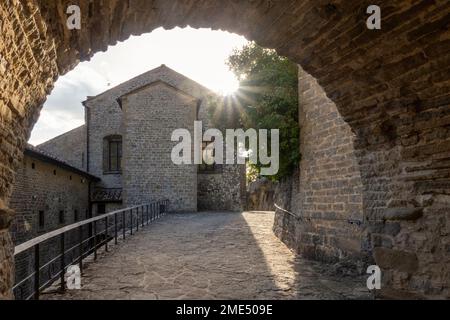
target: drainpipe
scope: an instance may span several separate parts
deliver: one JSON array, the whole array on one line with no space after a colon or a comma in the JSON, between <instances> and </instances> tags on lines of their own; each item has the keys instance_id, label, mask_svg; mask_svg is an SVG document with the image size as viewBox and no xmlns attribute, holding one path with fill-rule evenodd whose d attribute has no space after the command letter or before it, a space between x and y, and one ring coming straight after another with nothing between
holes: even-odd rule
<instances>
[{"instance_id":1,"label":"drainpipe","mask_svg":"<svg viewBox=\"0 0 450 320\"><path fill-rule=\"evenodd\" d=\"M90 151L89 153L90 147L89 133L90 123L90 110L88 106L87 105L87 101L82 102L82 103L85 108L85 112L86 134L86 170L89 174L90 172ZM89 181L88 188L88 218L92 218L93 216L93 211L92 209L93 205L91 200L92 182L93 181ZM88 231L88 237L91 238L93 234L92 224L89 224ZM92 246L91 244L88 246Z\"/></svg>"},{"instance_id":2,"label":"drainpipe","mask_svg":"<svg viewBox=\"0 0 450 320\"><path fill-rule=\"evenodd\" d=\"M90 139L89 141L90 133L90 129L89 131L90 125L90 110L86 103L88 101L84 101L82 105L85 107L85 111L86 133L86 170L89 174L90 172ZM92 204L91 197L92 185L92 181L89 181L88 190L89 194L88 199L88 218L92 218L93 214L92 213Z\"/></svg>"}]
</instances>

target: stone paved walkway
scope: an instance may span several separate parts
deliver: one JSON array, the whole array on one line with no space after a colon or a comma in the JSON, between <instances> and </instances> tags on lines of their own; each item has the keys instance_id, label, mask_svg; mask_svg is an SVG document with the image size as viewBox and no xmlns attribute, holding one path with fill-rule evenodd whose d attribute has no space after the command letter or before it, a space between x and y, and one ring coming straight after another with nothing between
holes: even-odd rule
<instances>
[{"instance_id":1,"label":"stone paved walkway","mask_svg":"<svg viewBox=\"0 0 450 320\"><path fill-rule=\"evenodd\" d=\"M107 253L101 253L97 262L88 263L82 278L82 290L70 291L63 295L55 293L43 295L43 299L359 299L370 298L365 285L365 278L338 277L324 274L325 266L316 262L306 261L295 255L272 234L273 213L264 212L246 212L244 213L205 213L168 215L112 249Z\"/></svg>"}]
</instances>

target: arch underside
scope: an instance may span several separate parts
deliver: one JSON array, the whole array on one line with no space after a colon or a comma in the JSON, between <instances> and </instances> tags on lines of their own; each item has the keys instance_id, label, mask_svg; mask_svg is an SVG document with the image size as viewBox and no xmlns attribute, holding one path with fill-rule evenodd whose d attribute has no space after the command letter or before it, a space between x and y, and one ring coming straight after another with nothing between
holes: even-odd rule
<instances>
[{"instance_id":1,"label":"arch underside","mask_svg":"<svg viewBox=\"0 0 450 320\"><path fill-rule=\"evenodd\" d=\"M386 270L385 279L388 290L387 294L449 297L450 195L450 52L450 8L447 0L423 1L382 1L382 30L368 30L366 26L366 7L372 3L361 0L350 1L340 0L331 1L313 0L285 1L281 4L273 0L223 1L203 1L181 0L173 1L123 0L81 1L30 0L26 1L5 0L0 5L0 55L0 90L0 138L0 243L0 297L10 294L12 279L12 245L7 232L12 213L8 207L15 171L21 161L23 149L44 102L58 76L74 68L78 63L132 35L138 35L162 26L167 29L187 26L220 29L243 35L264 47L273 48L297 63L316 80L355 134L355 152L361 174L363 214L366 224L366 252ZM80 31L66 29L66 7L78 3L82 11L82 27ZM392 233L392 223L401 228Z\"/></svg>"}]
</instances>

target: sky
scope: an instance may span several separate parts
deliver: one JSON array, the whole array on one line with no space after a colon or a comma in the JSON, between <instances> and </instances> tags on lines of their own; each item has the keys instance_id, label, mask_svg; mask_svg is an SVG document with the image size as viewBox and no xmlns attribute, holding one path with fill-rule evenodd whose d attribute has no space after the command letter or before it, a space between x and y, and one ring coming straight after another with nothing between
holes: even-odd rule
<instances>
[{"instance_id":1,"label":"sky","mask_svg":"<svg viewBox=\"0 0 450 320\"><path fill-rule=\"evenodd\" d=\"M225 64L227 58L235 48L239 48L246 44L247 40L243 37L226 32L207 29L177 28L169 31L159 28L148 34L131 38L110 48L105 53L97 53L90 61L81 63L73 70L58 79L41 112L40 117L33 130L29 143L37 145L84 124L84 109L81 103L88 96L93 96L103 92L138 75L164 64L209 88L219 93L225 94L230 93L238 88L238 80Z\"/></svg>"}]
</instances>

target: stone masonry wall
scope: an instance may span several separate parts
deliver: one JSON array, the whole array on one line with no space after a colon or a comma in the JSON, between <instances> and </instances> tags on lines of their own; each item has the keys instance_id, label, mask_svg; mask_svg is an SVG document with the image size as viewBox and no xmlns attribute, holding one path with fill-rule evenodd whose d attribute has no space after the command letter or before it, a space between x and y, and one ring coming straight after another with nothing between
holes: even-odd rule
<instances>
[{"instance_id":1,"label":"stone masonry wall","mask_svg":"<svg viewBox=\"0 0 450 320\"><path fill-rule=\"evenodd\" d=\"M86 178L67 170L26 155L17 173L10 204L12 209L16 212L10 231L15 245L25 242L40 235L76 222L75 210L78 216L78 221L86 218L88 213L88 182ZM22 279L34 271L33 250L23 253L16 257L15 261L16 265L15 279ZM58 254L58 241L44 243L41 249L41 265L45 264ZM15 292L16 298L24 298L28 296L33 285L32 281L28 281ZM39 211L45 212L45 227L39 227ZM42 281L46 281L48 274L55 270L43 270L42 275ZM60 224L59 217L60 211L64 211L64 222ZM66 240L67 247L71 246L70 233Z\"/></svg>"},{"instance_id":2,"label":"stone masonry wall","mask_svg":"<svg viewBox=\"0 0 450 320\"><path fill-rule=\"evenodd\" d=\"M277 214L275 229L281 238L292 246L304 256L325 261L335 261L352 256L357 257L361 255L362 245L362 229L349 223L348 220L354 220L363 221L362 185L357 159L353 144L355 136L340 115L334 103L328 99L316 80L299 67L299 87L300 151L302 156L300 165L298 186L296 192L291 193L291 198L289 210L306 220L292 223L292 227L284 227L288 230L293 227L293 232L283 231L283 215L280 210Z\"/></svg>"},{"instance_id":3,"label":"stone masonry wall","mask_svg":"<svg viewBox=\"0 0 450 320\"><path fill-rule=\"evenodd\" d=\"M245 201L245 190L246 186L245 173L245 165L223 165L222 170L217 173L198 173L198 210L207 211L225 210L232 211L241 211L244 209Z\"/></svg>"},{"instance_id":4,"label":"stone masonry wall","mask_svg":"<svg viewBox=\"0 0 450 320\"><path fill-rule=\"evenodd\" d=\"M110 188L122 188L122 175L118 174L104 174L103 169L103 139L110 135L124 135L123 122L123 113L117 101L118 98L125 94L154 81L162 80L200 99L207 97L211 92L193 81L165 66L157 68L138 76L115 87L95 97L88 99L84 104L86 107L86 116L89 123L89 172L102 179L102 186Z\"/></svg>"},{"instance_id":5,"label":"stone masonry wall","mask_svg":"<svg viewBox=\"0 0 450 320\"><path fill-rule=\"evenodd\" d=\"M0 299L13 297L11 289L14 279L13 243L7 230L12 220L14 212L10 207L9 202L14 181L15 171L20 167L25 147L33 125L37 120L40 109L57 78L58 70L56 59L56 48L52 39L45 36L48 30L40 11L36 2L1 1L0 6Z\"/></svg>"},{"instance_id":6,"label":"stone masonry wall","mask_svg":"<svg viewBox=\"0 0 450 320\"><path fill-rule=\"evenodd\" d=\"M214 95L212 92L184 76L163 65L163 66L149 71L115 87L95 97L88 99L85 103L89 127L89 168L90 172L102 178L101 186L111 188L122 188L122 174L104 174L102 166L103 138L109 135L124 135L125 120L123 116L123 111L116 100L123 95L155 81L163 81L192 95L200 100L198 119L202 122L205 129L210 127L208 107L209 97ZM243 206L243 197L245 185L243 166L226 166L225 170L219 174L199 176L199 206L204 210L240 210Z\"/></svg>"},{"instance_id":7,"label":"stone masonry wall","mask_svg":"<svg viewBox=\"0 0 450 320\"><path fill-rule=\"evenodd\" d=\"M249 183L248 187L247 196L246 210L253 211L275 211L275 194L279 186L279 182L274 182L267 179L261 178L263 179L258 179ZM286 196L289 197L288 193Z\"/></svg>"},{"instance_id":8,"label":"stone masonry wall","mask_svg":"<svg viewBox=\"0 0 450 320\"><path fill-rule=\"evenodd\" d=\"M115 173L104 173L103 162L104 138L110 136L123 136L122 119L122 112L116 100L118 96L105 95L91 101L89 100L84 103L85 107L88 136L87 147L88 149L87 154L88 168L90 173L102 179L97 185L100 187L113 188L122 188L122 175Z\"/></svg>"},{"instance_id":9,"label":"stone masonry wall","mask_svg":"<svg viewBox=\"0 0 450 320\"><path fill-rule=\"evenodd\" d=\"M70 165L81 170L87 171L87 164L86 160L87 156L86 151L86 127L87 126L83 125L48 141L39 145L38 148L55 156L59 159L63 160Z\"/></svg>"},{"instance_id":10,"label":"stone masonry wall","mask_svg":"<svg viewBox=\"0 0 450 320\"><path fill-rule=\"evenodd\" d=\"M124 114L123 183L124 205L129 206L165 199L170 199L169 211L197 211L197 166L193 164L175 165L171 159L172 148L179 142L172 142L171 137L174 130L179 129L188 129L193 140L194 134L194 122L197 117L198 100L194 97L187 94L163 82L156 82L128 94L122 98L122 105Z\"/></svg>"},{"instance_id":11,"label":"stone masonry wall","mask_svg":"<svg viewBox=\"0 0 450 320\"><path fill-rule=\"evenodd\" d=\"M215 173L202 173L199 169L198 180L198 210L205 211L216 211L220 210L241 211L244 209L246 201L246 166L236 164L232 165L220 165ZM209 95L203 97L198 113L198 121L201 121L203 126L203 132L214 127L211 118L209 107ZM226 155L225 146L223 154Z\"/></svg>"}]
</instances>

